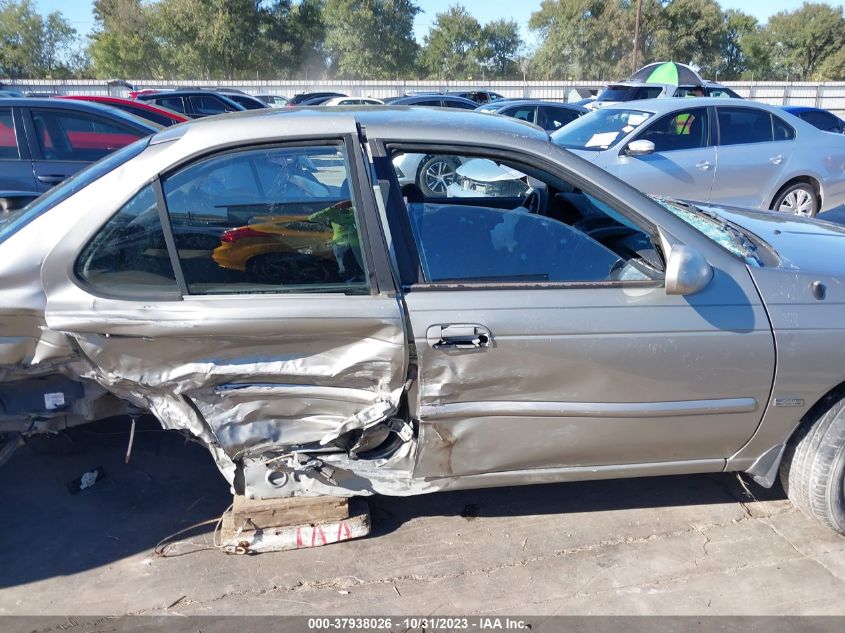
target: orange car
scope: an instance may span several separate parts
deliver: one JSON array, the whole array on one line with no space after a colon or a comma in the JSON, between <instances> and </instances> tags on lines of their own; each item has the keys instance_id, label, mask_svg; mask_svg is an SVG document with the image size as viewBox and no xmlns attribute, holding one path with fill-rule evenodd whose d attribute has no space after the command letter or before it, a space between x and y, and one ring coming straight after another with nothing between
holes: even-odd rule
<instances>
[{"instance_id":1,"label":"orange car","mask_svg":"<svg viewBox=\"0 0 845 633\"><path fill-rule=\"evenodd\" d=\"M262 216L257 223L230 229L223 233L220 245L213 250L213 259L221 267L246 272L253 282L271 284L277 284L283 279L297 278L294 270L310 283L322 278L325 282L340 281L337 263L331 244L333 232L329 226L309 220L309 215Z\"/></svg>"}]
</instances>

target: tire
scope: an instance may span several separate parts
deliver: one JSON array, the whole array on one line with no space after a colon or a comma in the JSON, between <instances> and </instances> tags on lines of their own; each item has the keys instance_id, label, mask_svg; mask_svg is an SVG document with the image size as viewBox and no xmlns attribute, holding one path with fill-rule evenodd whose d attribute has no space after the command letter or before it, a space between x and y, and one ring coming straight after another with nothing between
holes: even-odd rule
<instances>
[{"instance_id":1,"label":"tire","mask_svg":"<svg viewBox=\"0 0 845 633\"><path fill-rule=\"evenodd\" d=\"M332 281L332 276L336 277L336 269L333 273L328 262L317 257L298 253L271 253L254 257L247 262L246 270L251 282L269 285L285 285L320 284Z\"/></svg>"},{"instance_id":2,"label":"tire","mask_svg":"<svg viewBox=\"0 0 845 633\"><path fill-rule=\"evenodd\" d=\"M454 157L431 155L423 159L417 172L417 184L426 197L446 197L446 190L456 179L456 170L460 163Z\"/></svg>"},{"instance_id":3,"label":"tire","mask_svg":"<svg viewBox=\"0 0 845 633\"><path fill-rule=\"evenodd\" d=\"M819 196L814 187L810 184L803 182L798 182L787 187L780 192L775 199L772 205L772 210L785 213L789 213L805 217L815 217L819 210L820 206L820 201Z\"/></svg>"},{"instance_id":4,"label":"tire","mask_svg":"<svg viewBox=\"0 0 845 633\"><path fill-rule=\"evenodd\" d=\"M812 424L804 424L789 442L780 466L780 477L784 488L791 502L807 515L840 534L845 535L845 398L836 403L821 417Z\"/></svg>"}]
</instances>

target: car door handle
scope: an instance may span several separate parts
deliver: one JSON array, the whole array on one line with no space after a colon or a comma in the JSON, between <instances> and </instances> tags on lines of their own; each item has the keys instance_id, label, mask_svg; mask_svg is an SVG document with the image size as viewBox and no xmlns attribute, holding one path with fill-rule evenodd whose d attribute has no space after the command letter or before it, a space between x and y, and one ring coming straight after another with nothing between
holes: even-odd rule
<instances>
[{"instance_id":1,"label":"car door handle","mask_svg":"<svg viewBox=\"0 0 845 633\"><path fill-rule=\"evenodd\" d=\"M37 175L36 177L39 182L46 184L54 185L59 183L65 180L68 177L64 175Z\"/></svg>"},{"instance_id":2,"label":"car door handle","mask_svg":"<svg viewBox=\"0 0 845 633\"><path fill-rule=\"evenodd\" d=\"M433 325L427 329L427 339L432 348L440 350L462 350L483 349L489 347L493 338L489 329L483 325L473 324L448 324L444 325Z\"/></svg>"},{"instance_id":3,"label":"car door handle","mask_svg":"<svg viewBox=\"0 0 845 633\"><path fill-rule=\"evenodd\" d=\"M783 156L781 155L775 155L770 158L770 162L775 165L779 165L783 160Z\"/></svg>"},{"instance_id":4,"label":"car door handle","mask_svg":"<svg viewBox=\"0 0 845 633\"><path fill-rule=\"evenodd\" d=\"M696 167L700 170L705 171L709 170L712 166L712 163L709 161L702 161L698 163L697 162Z\"/></svg>"}]
</instances>

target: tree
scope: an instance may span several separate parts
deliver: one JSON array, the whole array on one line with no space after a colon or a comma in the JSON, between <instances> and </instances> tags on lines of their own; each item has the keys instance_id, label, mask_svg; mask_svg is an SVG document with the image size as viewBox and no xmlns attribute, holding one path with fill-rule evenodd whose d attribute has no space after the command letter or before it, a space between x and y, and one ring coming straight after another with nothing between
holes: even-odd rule
<instances>
[{"instance_id":1,"label":"tree","mask_svg":"<svg viewBox=\"0 0 845 633\"><path fill-rule=\"evenodd\" d=\"M75 53L74 48L76 32L59 12L53 12L43 18L36 10L31 0L0 0L0 76L6 76L11 78L57 76L69 76L74 70Z\"/></svg>"},{"instance_id":2,"label":"tree","mask_svg":"<svg viewBox=\"0 0 845 633\"><path fill-rule=\"evenodd\" d=\"M634 28L635 4L624 0L543 0L540 9L532 14L528 27L537 33L542 42L531 62L533 76L545 79L565 79L569 77L588 79L610 78L629 75L631 71L631 60ZM644 17L647 17L652 5L659 0L644 0ZM649 41L645 35L641 41Z\"/></svg>"},{"instance_id":3,"label":"tree","mask_svg":"<svg viewBox=\"0 0 845 633\"><path fill-rule=\"evenodd\" d=\"M727 38L725 19L717 0L672 0L664 8L662 30L659 34L655 53L659 58L685 63L698 67L703 75L712 76L721 66Z\"/></svg>"},{"instance_id":4,"label":"tree","mask_svg":"<svg viewBox=\"0 0 845 633\"><path fill-rule=\"evenodd\" d=\"M98 77L149 78L162 78L170 75L176 67L174 60L165 56L161 42L156 37L159 20L159 6L154 4L142 4L141 0L94 0L95 29L91 36L91 43L88 51Z\"/></svg>"},{"instance_id":5,"label":"tree","mask_svg":"<svg viewBox=\"0 0 845 633\"><path fill-rule=\"evenodd\" d=\"M429 76L447 80L480 78L482 74L482 62L485 56L481 46L482 29L479 22L461 5L453 5L447 11L436 14L434 24L425 38L425 42L420 57L420 66Z\"/></svg>"},{"instance_id":6,"label":"tree","mask_svg":"<svg viewBox=\"0 0 845 633\"><path fill-rule=\"evenodd\" d=\"M775 51L775 56L785 69L790 80L809 80L815 75L827 58L841 50L845 42L845 19L842 7L835 8L828 4L813 2L805 2L802 7L792 12L781 12L771 17L767 27L768 34Z\"/></svg>"},{"instance_id":7,"label":"tree","mask_svg":"<svg viewBox=\"0 0 845 633\"><path fill-rule=\"evenodd\" d=\"M519 61L517 57L523 45L517 22L503 19L487 23L481 30L481 50L482 64L489 78L494 79L507 79L521 76L521 70Z\"/></svg>"},{"instance_id":8,"label":"tree","mask_svg":"<svg viewBox=\"0 0 845 633\"><path fill-rule=\"evenodd\" d=\"M323 19L326 26L325 45L335 74L354 79L370 78L377 79L395 78L411 73L414 67L418 49L413 33L414 18L421 9L411 0L325 0L324 15Z\"/></svg>"},{"instance_id":9,"label":"tree","mask_svg":"<svg viewBox=\"0 0 845 633\"><path fill-rule=\"evenodd\" d=\"M738 79L749 69L749 62L748 55L744 49L744 44L749 36L753 37L760 29L757 19L740 11L731 9L724 13L725 25L725 38L722 62L719 69L720 76L725 80Z\"/></svg>"}]
</instances>

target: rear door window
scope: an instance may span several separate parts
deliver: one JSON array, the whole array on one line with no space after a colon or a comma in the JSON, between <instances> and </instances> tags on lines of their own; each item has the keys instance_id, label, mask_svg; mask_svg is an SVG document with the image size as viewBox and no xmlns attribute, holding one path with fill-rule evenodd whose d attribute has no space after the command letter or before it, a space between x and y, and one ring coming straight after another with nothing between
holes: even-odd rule
<instances>
[{"instance_id":1,"label":"rear door window","mask_svg":"<svg viewBox=\"0 0 845 633\"><path fill-rule=\"evenodd\" d=\"M748 107L742 108L718 107L719 144L723 146L730 145L769 142L774 141L772 122L772 118L769 112Z\"/></svg>"},{"instance_id":2,"label":"rear door window","mask_svg":"<svg viewBox=\"0 0 845 633\"><path fill-rule=\"evenodd\" d=\"M214 115L230 111L224 102L210 95L202 95L200 96L190 96L189 100L193 110L196 114L205 115Z\"/></svg>"},{"instance_id":3,"label":"rear door window","mask_svg":"<svg viewBox=\"0 0 845 633\"><path fill-rule=\"evenodd\" d=\"M32 118L42 158L46 160L75 161L92 162L145 136L129 127L112 121L85 113L61 110L32 109Z\"/></svg>"},{"instance_id":4,"label":"rear door window","mask_svg":"<svg viewBox=\"0 0 845 633\"><path fill-rule=\"evenodd\" d=\"M13 116L11 108L0 108L0 159L9 160L15 160L20 157L17 142Z\"/></svg>"},{"instance_id":5,"label":"rear door window","mask_svg":"<svg viewBox=\"0 0 845 633\"><path fill-rule=\"evenodd\" d=\"M185 106L181 97L163 97L152 100L153 102L161 106L177 112L184 113L186 112Z\"/></svg>"},{"instance_id":6,"label":"rear door window","mask_svg":"<svg viewBox=\"0 0 845 633\"><path fill-rule=\"evenodd\" d=\"M164 180L163 187L175 245L189 294L286 293L290 292L365 294L370 291L362 255L357 210L349 187L349 164L343 146L305 146L243 150L203 159L191 164Z\"/></svg>"},{"instance_id":7,"label":"rear door window","mask_svg":"<svg viewBox=\"0 0 845 633\"><path fill-rule=\"evenodd\" d=\"M519 106L510 108L503 111L502 114L517 119L533 123L535 122L535 116L536 108L532 106Z\"/></svg>"},{"instance_id":8,"label":"rear door window","mask_svg":"<svg viewBox=\"0 0 845 633\"><path fill-rule=\"evenodd\" d=\"M577 111L564 108L557 108L549 106L544 106L539 108L539 113L538 124L544 129L550 131L556 130L577 119L580 115Z\"/></svg>"}]
</instances>

